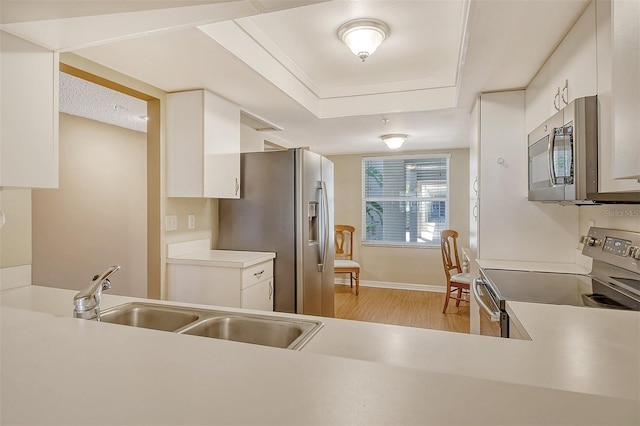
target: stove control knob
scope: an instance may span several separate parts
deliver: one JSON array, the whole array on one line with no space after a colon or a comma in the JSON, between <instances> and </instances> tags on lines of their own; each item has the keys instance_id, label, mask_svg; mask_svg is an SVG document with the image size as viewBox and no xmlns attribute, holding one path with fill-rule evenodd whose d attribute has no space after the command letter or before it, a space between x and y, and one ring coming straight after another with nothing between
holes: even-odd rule
<instances>
[{"instance_id":1,"label":"stove control knob","mask_svg":"<svg viewBox=\"0 0 640 426\"><path fill-rule=\"evenodd\" d=\"M626 257L634 257L635 254L638 253L638 247L634 246L627 246L624 251L623 256Z\"/></svg>"},{"instance_id":2,"label":"stove control knob","mask_svg":"<svg viewBox=\"0 0 640 426\"><path fill-rule=\"evenodd\" d=\"M583 243L588 246L599 246L601 243L601 241L593 237L587 236L583 238Z\"/></svg>"},{"instance_id":3,"label":"stove control knob","mask_svg":"<svg viewBox=\"0 0 640 426\"><path fill-rule=\"evenodd\" d=\"M635 247L635 250L632 256L634 259L639 260L640 260L640 247Z\"/></svg>"}]
</instances>

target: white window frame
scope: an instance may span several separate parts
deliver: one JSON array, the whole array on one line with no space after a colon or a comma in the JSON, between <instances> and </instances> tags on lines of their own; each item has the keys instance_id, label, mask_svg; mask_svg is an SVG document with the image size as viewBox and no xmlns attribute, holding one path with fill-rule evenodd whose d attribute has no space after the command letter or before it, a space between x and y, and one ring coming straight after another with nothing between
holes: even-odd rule
<instances>
[{"instance_id":1,"label":"white window frame","mask_svg":"<svg viewBox=\"0 0 640 426\"><path fill-rule=\"evenodd\" d=\"M451 191L450 185L451 161L451 154L447 153L433 154L419 154L384 156L372 156L362 157L361 170L361 197L362 201L361 206L361 244L364 246L391 247L429 249L440 248L440 239L429 244L417 242L393 242L366 240L366 205L367 201L387 201L396 202L419 201L446 201L446 214L445 214L447 226L450 227L450 213L451 199L450 195ZM446 158L447 162L446 173L446 179L447 185L446 198L438 197L439 198L427 197L422 198L414 197L409 200L405 197L365 197L365 165L367 161L407 160L414 159L426 159L428 158Z\"/></svg>"}]
</instances>

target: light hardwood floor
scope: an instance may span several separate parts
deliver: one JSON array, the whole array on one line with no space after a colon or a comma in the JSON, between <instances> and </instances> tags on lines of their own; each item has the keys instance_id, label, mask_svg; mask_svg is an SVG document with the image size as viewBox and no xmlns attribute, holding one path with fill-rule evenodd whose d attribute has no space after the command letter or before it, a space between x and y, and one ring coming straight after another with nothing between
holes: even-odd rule
<instances>
[{"instance_id":1,"label":"light hardwood floor","mask_svg":"<svg viewBox=\"0 0 640 426\"><path fill-rule=\"evenodd\" d=\"M454 301L450 303L446 314L441 313L444 303L444 293L365 287L361 286L359 296L355 295L348 285L335 285L335 318L382 323L441 330L469 333L469 303L461 303L457 309Z\"/></svg>"}]
</instances>

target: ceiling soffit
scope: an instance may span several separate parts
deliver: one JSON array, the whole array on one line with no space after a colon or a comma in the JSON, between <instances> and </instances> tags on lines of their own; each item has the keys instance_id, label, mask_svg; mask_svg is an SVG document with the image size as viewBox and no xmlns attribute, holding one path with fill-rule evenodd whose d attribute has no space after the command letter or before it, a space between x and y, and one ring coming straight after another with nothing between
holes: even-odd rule
<instances>
[{"instance_id":1,"label":"ceiling soffit","mask_svg":"<svg viewBox=\"0 0 640 426\"><path fill-rule=\"evenodd\" d=\"M318 117L323 118L429 110L455 107L457 103L458 84L465 46L470 3L466 0L420 2L410 1L405 6L403 1L339 2L322 3L311 6L205 25L198 28ZM345 21L363 17L382 20L390 26L390 35L375 53L363 63L337 38L337 30ZM411 6L412 14L402 13L397 10Z\"/></svg>"},{"instance_id":2,"label":"ceiling soffit","mask_svg":"<svg viewBox=\"0 0 640 426\"><path fill-rule=\"evenodd\" d=\"M55 0L3 1L0 5L0 29L52 50L67 51L124 40L152 35L173 30L280 10L290 7L298 7L327 0L160 0L114 2L103 0L88 1L82 0Z\"/></svg>"}]
</instances>

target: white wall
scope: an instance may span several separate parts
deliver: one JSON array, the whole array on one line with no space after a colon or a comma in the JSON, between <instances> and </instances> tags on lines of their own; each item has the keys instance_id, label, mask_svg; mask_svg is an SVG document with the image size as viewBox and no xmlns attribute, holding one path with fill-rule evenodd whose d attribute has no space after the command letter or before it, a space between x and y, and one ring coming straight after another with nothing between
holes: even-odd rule
<instances>
[{"instance_id":1,"label":"white wall","mask_svg":"<svg viewBox=\"0 0 640 426\"><path fill-rule=\"evenodd\" d=\"M138 297L147 297L147 169L147 145L146 134L66 114L60 114L60 189L32 190L33 266L33 284L61 288L80 290L88 284L94 275L102 272L112 265L121 264L122 268L113 278L110 293Z\"/></svg>"},{"instance_id":2,"label":"white wall","mask_svg":"<svg viewBox=\"0 0 640 426\"><path fill-rule=\"evenodd\" d=\"M248 126L244 124L241 124L241 152L255 152L264 151L264 139L263 134Z\"/></svg>"},{"instance_id":3,"label":"white wall","mask_svg":"<svg viewBox=\"0 0 640 426\"><path fill-rule=\"evenodd\" d=\"M525 128L525 91L518 91L483 94L480 100L480 139L479 146L480 206L478 255L482 259L491 259L572 263L576 260L574 250L578 240L578 207L528 201L528 181L527 142Z\"/></svg>"},{"instance_id":4,"label":"white wall","mask_svg":"<svg viewBox=\"0 0 640 426\"><path fill-rule=\"evenodd\" d=\"M31 190L27 189L0 189L0 208L4 213L6 220L5 225L0 228L0 268L4 268L31 264L32 257L31 244Z\"/></svg>"},{"instance_id":5,"label":"white wall","mask_svg":"<svg viewBox=\"0 0 640 426\"><path fill-rule=\"evenodd\" d=\"M0 225L0 289L6 289L31 284L31 268L32 254L31 237L32 233L31 226L31 189L0 189L0 210L4 215L6 222L4 226Z\"/></svg>"}]
</instances>

